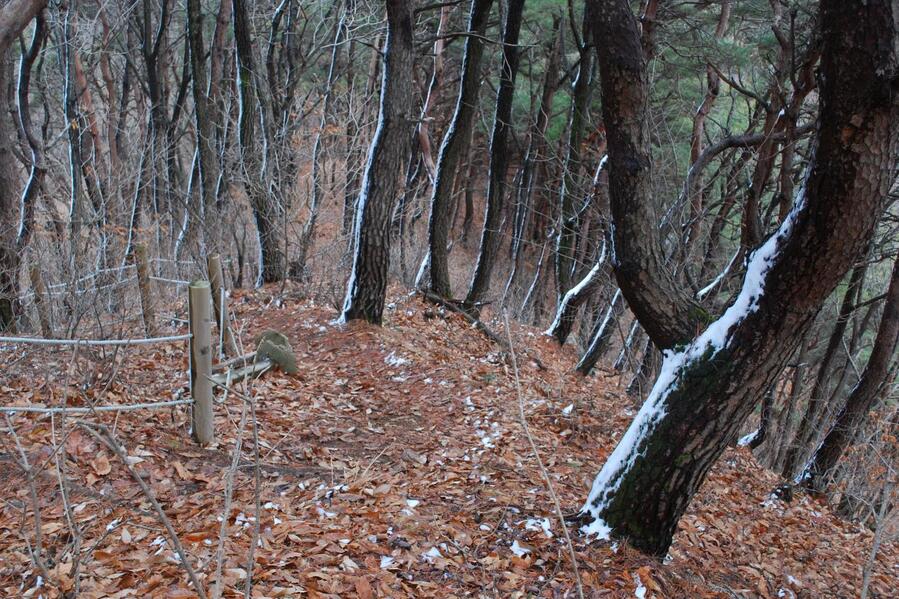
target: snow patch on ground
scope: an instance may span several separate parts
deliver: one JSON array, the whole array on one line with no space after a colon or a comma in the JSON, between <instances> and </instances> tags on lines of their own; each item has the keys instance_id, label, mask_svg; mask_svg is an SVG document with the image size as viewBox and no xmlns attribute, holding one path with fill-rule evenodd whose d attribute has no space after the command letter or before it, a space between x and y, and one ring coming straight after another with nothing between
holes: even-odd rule
<instances>
[{"instance_id":1,"label":"snow patch on ground","mask_svg":"<svg viewBox=\"0 0 899 599\"><path fill-rule=\"evenodd\" d=\"M513 553L518 557L522 557L529 553L530 553L530 549L527 548L520 545L516 539L512 544L510 548Z\"/></svg>"},{"instance_id":2,"label":"snow patch on ground","mask_svg":"<svg viewBox=\"0 0 899 599\"><path fill-rule=\"evenodd\" d=\"M646 595L647 589L643 584L640 578L639 574L635 573L633 576L635 584L636 584L635 595L638 599L645 599Z\"/></svg>"},{"instance_id":3,"label":"snow patch on ground","mask_svg":"<svg viewBox=\"0 0 899 599\"><path fill-rule=\"evenodd\" d=\"M554 536L551 530L551 524L549 518L542 518L538 519L532 518L525 521L525 529L529 531L542 531L547 538L551 538Z\"/></svg>"},{"instance_id":4,"label":"snow patch on ground","mask_svg":"<svg viewBox=\"0 0 899 599\"><path fill-rule=\"evenodd\" d=\"M433 547L426 552L422 553L422 558L429 563L433 563L435 559L439 559L443 558L443 556L437 547Z\"/></svg>"},{"instance_id":5,"label":"snow patch on ground","mask_svg":"<svg viewBox=\"0 0 899 599\"><path fill-rule=\"evenodd\" d=\"M384 360L386 364L391 366L398 367L412 364L412 361L409 359L398 355L393 351L386 356Z\"/></svg>"}]
</instances>

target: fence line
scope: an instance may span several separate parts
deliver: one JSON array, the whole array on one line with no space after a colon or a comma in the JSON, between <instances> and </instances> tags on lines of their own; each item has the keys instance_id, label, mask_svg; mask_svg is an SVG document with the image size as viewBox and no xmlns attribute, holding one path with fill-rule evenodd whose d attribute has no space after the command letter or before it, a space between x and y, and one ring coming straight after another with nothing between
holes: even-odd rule
<instances>
[{"instance_id":1,"label":"fence line","mask_svg":"<svg viewBox=\"0 0 899 599\"><path fill-rule=\"evenodd\" d=\"M172 279L161 277L153 276L148 277L152 280L160 282L174 284L179 286L188 285L190 284L190 281L178 279Z\"/></svg>"},{"instance_id":2,"label":"fence line","mask_svg":"<svg viewBox=\"0 0 899 599\"><path fill-rule=\"evenodd\" d=\"M16 406L0 407L0 413L29 413L52 414L58 413L75 414L80 414L96 412L120 412L133 411L141 409L158 409L172 406L193 404L193 399L182 399L160 402L152 402L135 404L119 405L111 405L92 407L49 407L29 405L30 406Z\"/></svg>"},{"instance_id":3,"label":"fence line","mask_svg":"<svg viewBox=\"0 0 899 599\"><path fill-rule=\"evenodd\" d=\"M28 337L0 337L0 343L43 345L82 346L117 346L142 345L173 342L191 339L191 334L183 334L163 337L123 339L100 340L82 339L48 339Z\"/></svg>"}]
</instances>

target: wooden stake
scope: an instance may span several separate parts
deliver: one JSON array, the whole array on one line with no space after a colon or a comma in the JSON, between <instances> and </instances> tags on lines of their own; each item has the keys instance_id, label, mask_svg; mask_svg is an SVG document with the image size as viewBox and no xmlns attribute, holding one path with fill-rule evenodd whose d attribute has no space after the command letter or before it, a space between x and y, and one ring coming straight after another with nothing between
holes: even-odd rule
<instances>
[{"instance_id":1,"label":"wooden stake","mask_svg":"<svg viewBox=\"0 0 899 599\"><path fill-rule=\"evenodd\" d=\"M221 355L227 354L233 356L239 355L239 351L230 326L230 318L224 292L224 278L220 255L213 254L207 257L207 268L211 289L216 321L218 323L221 343L219 345Z\"/></svg>"},{"instance_id":2,"label":"wooden stake","mask_svg":"<svg viewBox=\"0 0 899 599\"><path fill-rule=\"evenodd\" d=\"M134 252L138 281L143 319L146 333L149 337L155 337L157 333L152 287L146 245L142 243L137 243L134 248Z\"/></svg>"},{"instance_id":3,"label":"wooden stake","mask_svg":"<svg viewBox=\"0 0 899 599\"><path fill-rule=\"evenodd\" d=\"M36 264L30 268L30 278L33 291L35 305L38 312L42 336L45 338L53 338L53 333L50 321L49 306L46 286L41 275L40 267Z\"/></svg>"},{"instance_id":4,"label":"wooden stake","mask_svg":"<svg viewBox=\"0 0 899 599\"><path fill-rule=\"evenodd\" d=\"M192 424L193 437L199 444L205 446L214 441L213 401L213 384L210 378L212 374L211 311L212 298L209 281L194 281L189 286L189 313L191 337L190 350L191 393L194 401Z\"/></svg>"}]
</instances>

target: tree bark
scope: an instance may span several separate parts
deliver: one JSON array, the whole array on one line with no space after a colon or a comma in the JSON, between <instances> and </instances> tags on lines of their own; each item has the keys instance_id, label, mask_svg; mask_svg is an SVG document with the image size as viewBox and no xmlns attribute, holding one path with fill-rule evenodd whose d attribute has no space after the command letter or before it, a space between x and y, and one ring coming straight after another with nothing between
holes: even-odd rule
<instances>
[{"instance_id":1,"label":"tree bark","mask_svg":"<svg viewBox=\"0 0 899 599\"><path fill-rule=\"evenodd\" d=\"M814 451L819 433L818 427L825 405L825 388L833 373L832 364L842 345L845 332L851 316L855 299L862 284L867 267L867 262L863 260L854 267L849 278L848 286L840 306L838 315L824 354L820 362L805 412L803 413L794 437L790 441L790 446L786 455L783 475L791 479L804 465L804 460Z\"/></svg>"},{"instance_id":2,"label":"tree bark","mask_svg":"<svg viewBox=\"0 0 899 599\"><path fill-rule=\"evenodd\" d=\"M502 71L497 95L493 129L490 142L490 160L485 217L476 267L465 301L469 310L479 313L478 304L488 292L496 256L499 250L506 192L506 177L509 160L508 138L510 133L514 90L519 62L518 42L525 0L509 0L503 33Z\"/></svg>"},{"instance_id":3,"label":"tree bark","mask_svg":"<svg viewBox=\"0 0 899 599\"><path fill-rule=\"evenodd\" d=\"M7 92L12 75L11 58L9 47L30 22L47 4L47 0L12 0L0 8L0 330L14 330L17 307L18 281L21 254L19 245L20 215L19 203L20 175L16 167L18 161L15 155L17 139Z\"/></svg>"},{"instance_id":4,"label":"tree bark","mask_svg":"<svg viewBox=\"0 0 899 599\"><path fill-rule=\"evenodd\" d=\"M252 207L260 248L260 270L258 283L269 283L281 280L286 276L286 259L284 253L282 225L283 210L269 172L265 167L270 161L263 158L259 153L268 151L269 143L260 148L256 133L257 109L265 110L260 101L260 82L254 66L253 45L245 0L233 0L232 12L238 64L238 86L240 109L240 118L238 124L238 140L245 188ZM262 130L258 134L270 140L269 131Z\"/></svg>"},{"instance_id":5,"label":"tree bark","mask_svg":"<svg viewBox=\"0 0 899 599\"><path fill-rule=\"evenodd\" d=\"M414 45L412 7L404 0L387 0L388 31L384 57L384 68L378 126L369 153L356 213L353 265L341 316L342 321L364 319L374 324L381 324L386 291L390 251L390 223L400 184L400 175L403 165L408 161L417 113L410 99L413 87Z\"/></svg>"},{"instance_id":6,"label":"tree bark","mask_svg":"<svg viewBox=\"0 0 899 599\"><path fill-rule=\"evenodd\" d=\"M826 436L803 473L803 483L812 488L823 489L826 482L826 474L832 470L851 442L855 433L866 419L887 385L891 374L895 377L895 367L891 369L891 365L899 339L899 258L894 264L881 319L870 357L861 378L852 390L844 407L838 416L834 425Z\"/></svg>"},{"instance_id":7,"label":"tree bark","mask_svg":"<svg viewBox=\"0 0 899 599\"><path fill-rule=\"evenodd\" d=\"M589 376L599 359L607 349L617 322L624 309L624 304L620 290L616 290L603 316L602 320L598 320L596 327L588 347L579 361L575 369L584 376Z\"/></svg>"},{"instance_id":8,"label":"tree bark","mask_svg":"<svg viewBox=\"0 0 899 599\"><path fill-rule=\"evenodd\" d=\"M218 162L215 149L215 136L213 116L214 107L208 92L209 82L206 67L206 50L203 37L203 14L200 0L186 0L187 16L187 41L190 51L190 62L192 77L192 86L197 142L197 150L201 198L203 203L201 210L212 207L216 201L217 171Z\"/></svg>"},{"instance_id":9,"label":"tree bark","mask_svg":"<svg viewBox=\"0 0 899 599\"><path fill-rule=\"evenodd\" d=\"M665 556L680 518L713 465L781 371L828 296L869 243L890 185L899 137L899 97L895 93L899 68L895 49L899 40L899 6L890 0L870 0L866 3L823 0L821 5L824 48L821 61L820 112L815 146L803 191L783 225L751 256L742 289L732 305L697 338L683 330L685 311L675 308L672 321L658 322L666 313L646 304L655 298L680 298L668 281L647 283L645 268L653 268L653 256L638 270L625 270L639 281L637 286L621 277L618 282L644 327L668 349L660 374L643 407L597 477L582 513L585 532L625 537L642 552ZM595 35L606 42L598 46L611 166L613 216L618 260L629 259L623 255L657 223L653 220L641 222L637 214L647 219L649 148L644 126L636 119L647 109L646 74L640 52L636 22L626 0L597 0ZM680 339L689 342L675 351L668 348Z\"/></svg>"},{"instance_id":10,"label":"tree bark","mask_svg":"<svg viewBox=\"0 0 899 599\"><path fill-rule=\"evenodd\" d=\"M569 132L566 157L563 164L562 183L559 196L559 214L555 253L555 263L556 292L560 302L566 290L571 289L576 265L575 256L579 226L579 212L577 202L584 197L583 168L581 157L581 148L584 138L584 133L589 117L589 108L593 84L592 76L594 51L591 41L592 36L590 24L592 3L587 2L584 11L583 39L578 41L579 60L577 74L573 85L572 102L568 128Z\"/></svg>"},{"instance_id":11,"label":"tree bark","mask_svg":"<svg viewBox=\"0 0 899 599\"><path fill-rule=\"evenodd\" d=\"M466 144L472 129L477 108L478 91L480 86L480 68L483 52L483 40L493 0L472 0L468 30L470 35L466 38L459 95L452 121L442 143L438 158L437 171L431 201L431 210L428 229L428 252L416 278L416 286L427 286L432 293L444 299L451 297L447 248L453 208L452 194L454 178L464 157L462 149Z\"/></svg>"}]
</instances>

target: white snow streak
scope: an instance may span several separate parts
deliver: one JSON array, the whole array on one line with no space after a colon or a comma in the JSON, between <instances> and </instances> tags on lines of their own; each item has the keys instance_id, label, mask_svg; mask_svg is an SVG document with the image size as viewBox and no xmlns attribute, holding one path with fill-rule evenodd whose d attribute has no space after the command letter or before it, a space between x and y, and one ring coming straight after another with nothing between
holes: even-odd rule
<instances>
[{"instance_id":1,"label":"white snow streak","mask_svg":"<svg viewBox=\"0 0 899 599\"><path fill-rule=\"evenodd\" d=\"M744 436L739 439L737 445L740 447L748 446L756 439L759 433L758 429Z\"/></svg>"},{"instance_id":2,"label":"white snow streak","mask_svg":"<svg viewBox=\"0 0 899 599\"><path fill-rule=\"evenodd\" d=\"M567 307L582 290L592 283L596 278L606 260L606 242L603 243L601 254L594 266L581 280L578 284L571 288L564 296L558 307L554 321L544 333L546 336L551 336L553 332L560 324L561 318Z\"/></svg>"},{"instance_id":3,"label":"white snow streak","mask_svg":"<svg viewBox=\"0 0 899 599\"><path fill-rule=\"evenodd\" d=\"M581 528L583 533L607 540L611 529L599 516L619 487L624 475L633 465L639 455L639 448L643 440L650 435L667 412L665 403L668 396L676 387L680 371L710 350L713 355L727 346L732 329L758 308L758 302L764 292L765 278L776 258L781 245L791 234L795 221L805 204L804 189L801 189L791 211L776 233L750 256L741 292L731 306L697 338L682 351L665 350L661 371L649 395L623 437L605 463L594 481L590 494L582 510L594 516L593 522Z\"/></svg>"}]
</instances>

